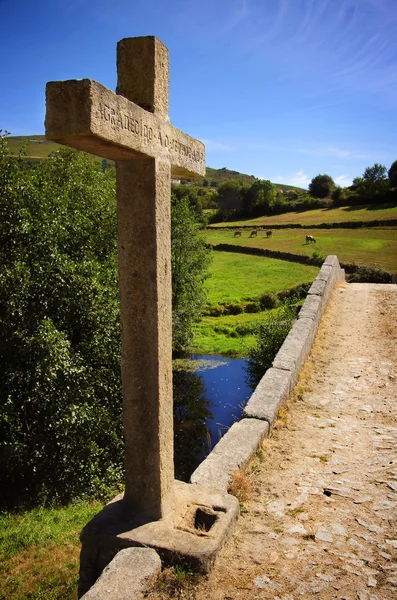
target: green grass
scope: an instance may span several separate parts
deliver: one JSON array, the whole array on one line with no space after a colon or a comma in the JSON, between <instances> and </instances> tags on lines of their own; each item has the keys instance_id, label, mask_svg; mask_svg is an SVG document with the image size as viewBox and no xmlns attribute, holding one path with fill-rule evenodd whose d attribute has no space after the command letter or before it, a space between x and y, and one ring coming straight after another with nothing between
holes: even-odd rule
<instances>
[{"instance_id":1,"label":"green grass","mask_svg":"<svg viewBox=\"0 0 397 600\"><path fill-rule=\"evenodd\" d=\"M222 303L239 303L252 300L264 293L275 293L289 289L299 284L313 281L318 272L318 268L269 258L235 253L221 252L214 252L212 264L210 268L210 277L206 282L210 304L215 305Z\"/></svg>"},{"instance_id":2,"label":"green grass","mask_svg":"<svg viewBox=\"0 0 397 600\"><path fill-rule=\"evenodd\" d=\"M11 136L7 138L7 143L11 152L17 155L21 147L24 142L27 142L27 155L32 158L46 158L52 152L56 151L63 146L61 145L46 139L45 136L39 135L34 135L30 136Z\"/></svg>"},{"instance_id":3,"label":"green grass","mask_svg":"<svg viewBox=\"0 0 397 600\"><path fill-rule=\"evenodd\" d=\"M230 225L243 226L262 226L271 228L273 225L300 224L304 226L316 225L324 223L335 223L351 221L367 221L378 220L397 219L397 205L390 203L375 205L367 205L344 207L328 209L319 209L300 212L291 212L280 215L259 217L254 219L246 220L238 220L228 223ZM225 223L212 224L211 227L224 227Z\"/></svg>"},{"instance_id":4,"label":"green grass","mask_svg":"<svg viewBox=\"0 0 397 600\"><path fill-rule=\"evenodd\" d=\"M76 600L80 549L79 534L82 528L103 506L100 502L79 502L70 506L50 509L40 508L18 513L0 513L0 600Z\"/></svg>"},{"instance_id":5,"label":"green grass","mask_svg":"<svg viewBox=\"0 0 397 600\"><path fill-rule=\"evenodd\" d=\"M254 346L256 338L254 334L260 324L266 319L267 312L261 312L252 314L244 313L232 316L210 317L204 317L201 322L196 324L194 328L194 346L192 351L199 354L227 355L238 356L246 356L250 348Z\"/></svg>"},{"instance_id":6,"label":"green grass","mask_svg":"<svg viewBox=\"0 0 397 600\"><path fill-rule=\"evenodd\" d=\"M315 250L319 251L324 257L330 254L336 254L341 262L349 263L354 262L359 265L370 264L376 264L391 272L397 272L397 228L362 228L358 229L287 229L273 230L273 236L267 239L264 231L260 230L257 238L249 238L249 232L243 232L241 237L235 238L233 230L222 230L208 229L206 239L212 244L226 243L282 251L311 256ZM307 244L305 239L307 234L313 235L318 242L315 244Z\"/></svg>"}]
</instances>

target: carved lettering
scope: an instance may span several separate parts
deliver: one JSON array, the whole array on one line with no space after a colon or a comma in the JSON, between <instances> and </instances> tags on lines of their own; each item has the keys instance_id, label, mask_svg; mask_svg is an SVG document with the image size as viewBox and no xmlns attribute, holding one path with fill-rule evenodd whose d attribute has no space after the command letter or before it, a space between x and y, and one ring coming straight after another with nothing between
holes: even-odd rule
<instances>
[{"instance_id":1,"label":"carved lettering","mask_svg":"<svg viewBox=\"0 0 397 600\"><path fill-rule=\"evenodd\" d=\"M196 162L204 162L204 157L203 153L183 143L179 140L175 138L171 138L160 130L154 131L152 127L140 119L137 119L127 112L122 112L106 104L99 103L98 111L101 119L109 124L115 129L127 131L135 136L139 137L147 143L156 143L165 148L171 151L189 158Z\"/></svg>"}]
</instances>

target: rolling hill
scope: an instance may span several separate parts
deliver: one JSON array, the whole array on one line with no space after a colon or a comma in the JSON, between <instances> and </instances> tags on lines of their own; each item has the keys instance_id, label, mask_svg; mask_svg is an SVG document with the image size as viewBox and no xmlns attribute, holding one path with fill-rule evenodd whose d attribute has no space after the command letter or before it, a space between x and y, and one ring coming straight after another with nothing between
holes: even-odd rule
<instances>
[{"instance_id":1,"label":"rolling hill","mask_svg":"<svg viewBox=\"0 0 397 600\"><path fill-rule=\"evenodd\" d=\"M31 135L29 136L11 136L7 138L9 147L12 153L17 154L23 144L27 144L27 157L35 159L40 159L47 158L49 154L59 149L61 145L46 139L44 135ZM245 184L252 185L258 178L252 175L243 174L236 171L230 170L225 167L220 169L214 169L207 166L205 178L198 178L191 183L200 187L207 185L214 188L229 180L234 179L240 180ZM292 186L277 183L275 185L284 191L291 189L302 190ZM97 160L102 160L99 156Z\"/></svg>"}]
</instances>

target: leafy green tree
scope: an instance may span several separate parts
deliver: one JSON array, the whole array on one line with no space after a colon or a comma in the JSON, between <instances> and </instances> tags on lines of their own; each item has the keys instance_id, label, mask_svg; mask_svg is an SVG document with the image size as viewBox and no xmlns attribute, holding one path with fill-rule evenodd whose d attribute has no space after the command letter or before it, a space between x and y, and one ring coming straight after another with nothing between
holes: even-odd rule
<instances>
[{"instance_id":1,"label":"leafy green tree","mask_svg":"<svg viewBox=\"0 0 397 600\"><path fill-rule=\"evenodd\" d=\"M361 182L358 184L357 191L360 196L364 197L367 201L374 199L378 201L382 199L388 188L387 170L385 166L378 163L375 163L374 165L365 169Z\"/></svg>"},{"instance_id":2,"label":"leafy green tree","mask_svg":"<svg viewBox=\"0 0 397 600\"><path fill-rule=\"evenodd\" d=\"M1 403L0 412L0 477L2 481L0 503L16 505L29 501L66 500L78 495L100 493L107 487L116 483L121 478L123 446L121 422L121 399L119 365L120 341L117 284L115 216L115 181L86 155L65 149L31 169L25 168L23 157L10 157L4 136L0 141L0 355L2 366L0 374Z\"/></svg>"},{"instance_id":3,"label":"leafy green tree","mask_svg":"<svg viewBox=\"0 0 397 600\"><path fill-rule=\"evenodd\" d=\"M244 208L247 214L255 214L260 215L269 213L269 208L274 204L276 197L276 187L268 180L257 180L250 187L245 195Z\"/></svg>"},{"instance_id":4,"label":"leafy green tree","mask_svg":"<svg viewBox=\"0 0 397 600\"><path fill-rule=\"evenodd\" d=\"M325 198L330 196L335 186L333 179L327 174L320 174L314 177L309 185L309 194L314 197L319 198Z\"/></svg>"},{"instance_id":5,"label":"leafy green tree","mask_svg":"<svg viewBox=\"0 0 397 600\"><path fill-rule=\"evenodd\" d=\"M171 203L172 210L171 237L172 283L173 329L173 350L175 354L179 354L188 348L191 342L193 333L193 323L201 318L206 296L203 284L208 275L207 269L209 264L211 251L199 234L199 225L186 197L178 198L172 194Z\"/></svg>"},{"instance_id":6,"label":"leafy green tree","mask_svg":"<svg viewBox=\"0 0 397 600\"><path fill-rule=\"evenodd\" d=\"M0 506L12 506L59 501L64 502L82 495L100 495L121 481L123 469L123 443L121 413L120 348L120 322L117 278L116 205L114 168L104 169L89 156L69 149L62 149L47 160L28 167L23 156L11 157L5 137L0 136L0 358L2 366L0 373ZM173 281L173 319L175 326L175 348L181 350L190 339L192 322L199 317L204 295L202 288L209 252L200 237L194 212L186 198L173 201L172 277Z\"/></svg>"},{"instance_id":7,"label":"leafy green tree","mask_svg":"<svg viewBox=\"0 0 397 600\"><path fill-rule=\"evenodd\" d=\"M377 163L376 163L371 167L367 167L364 172L363 177L364 182L369 183L377 183L381 181L386 181L386 174L387 170L385 166Z\"/></svg>"},{"instance_id":8,"label":"leafy green tree","mask_svg":"<svg viewBox=\"0 0 397 600\"><path fill-rule=\"evenodd\" d=\"M235 213L242 210L244 201L244 194L246 190L245 186L240 181L232 179L223 183L218 187L217 194L217 200L220 213L227 218L231 217Z\"/></svg>"},{"instance_id":9,"label":"leafy green tree","mask_svg":"<svg viewBox=\"0 0 397 600\"><path fill-rule=\"evenodd\" d=\"M392 164L388 172L388 175L390 186L394 188L397 187L397 160L392 163Z\"/></svg>"}]
</instances>

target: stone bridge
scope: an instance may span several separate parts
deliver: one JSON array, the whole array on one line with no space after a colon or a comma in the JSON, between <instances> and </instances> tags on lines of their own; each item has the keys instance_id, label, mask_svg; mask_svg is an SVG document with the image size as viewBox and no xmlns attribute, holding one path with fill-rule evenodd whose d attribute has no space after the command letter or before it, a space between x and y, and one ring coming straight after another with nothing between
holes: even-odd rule
<instances>
[{"instance_id":1,"label":"stone bridge","mask_svg":"<svg viewBox=\"0 0 397 600\"><path fill-rule=\"evenodd\" d=\"M234 426L192 476L192 481L224 491L233 483L233 474L238 472L244 488L250 491L231 537L219 555L212 572L193 589L187 590L186 597L198 600L245 599L293 600L298 597L349 600L392 600L397 594L397 421L395 408L397 396L396 352L397 322L397 287L393 285L365 284L346 284L336 257L328 257L309 293L299 318L274 362L249 401L242 421ZM139 598L144 596L156 600L166 597L147 581L161 569L154 550L129 548L117 556L120 565L109 568L84 598ZM122 580L138 585L131 595L120 593L120 570L126 569ZM105 596L95 595L104 587L110 592ZM132 567L137 559L139 566L139 577Z\"/></svg>"}]
</instances>

